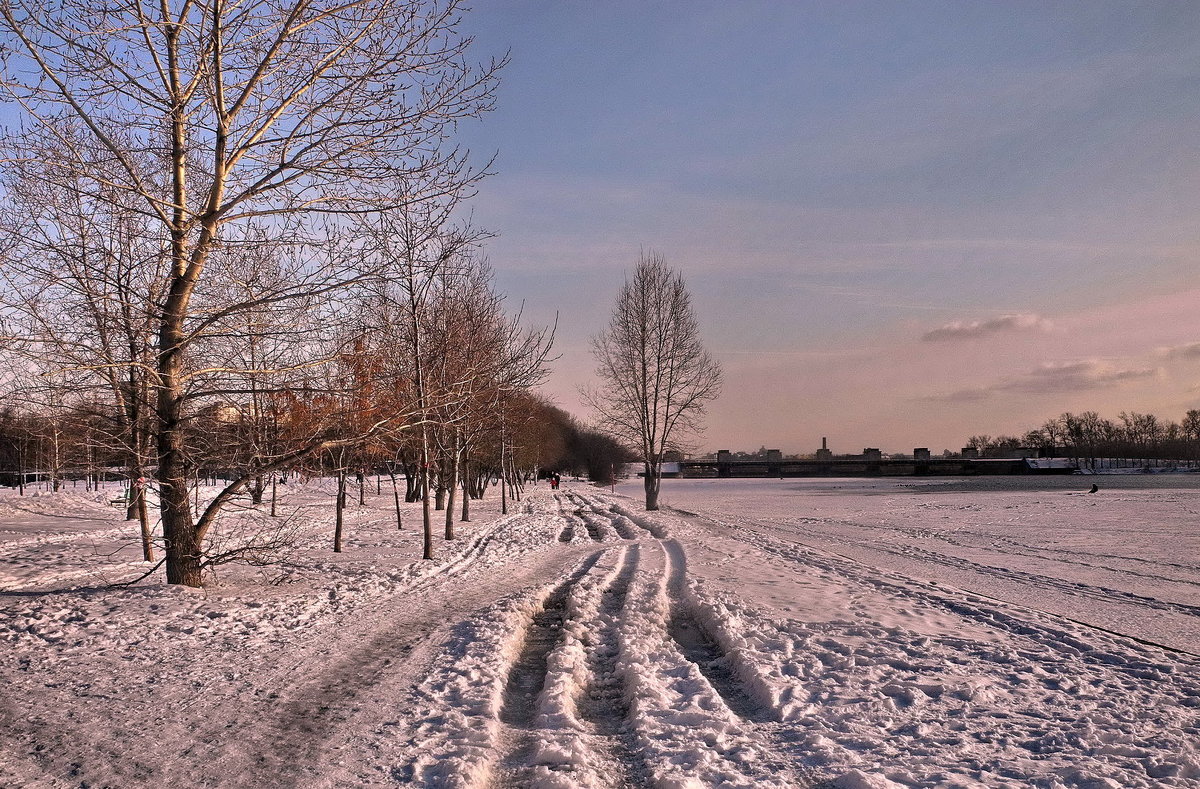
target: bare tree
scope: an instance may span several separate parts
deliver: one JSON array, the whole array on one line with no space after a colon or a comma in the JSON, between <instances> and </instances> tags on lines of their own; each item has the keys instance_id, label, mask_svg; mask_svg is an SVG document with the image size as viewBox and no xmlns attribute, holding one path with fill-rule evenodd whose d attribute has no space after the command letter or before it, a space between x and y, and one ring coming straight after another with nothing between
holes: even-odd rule
<instances>
[{"instance_id":1,"label":"bare tree","mask_svg":"<svg viewBox=\"0 0 1200 789\"><path fill-rule=\"evenodd\" d=\"M75 187L78 183L47 149L42 158L9 162L0 185L8 199L0 210L0 237L4 241L0 271L0 305L9 319L0 339L6 350L23 360L30 374L9 389L12 396L49 398L61 401L72 396L95 415L94 450L119 452L131 483L144 477L152 440L148 423L151 406L147 372L153 365L154 306L162 292L164 248L140 215L113 190L104 190L99 199ZM144 559L152 561L150 526L144 485L130 484L126 518L139 520Z\"/></svg>"},{"instance_id":2,"label":"bare tree","mask_svg":"<svg viewBox=\"0 0 1200 789\"><path fill-rule=\"evenodd\" d=\"M414 448L419 460L417 486L420 496L422 515L423 559L434 559L432 507L430 489L433 481L434 443L430 428L447 393L430 380L431 369L438 366L437 319L434 300L438 285L453 266L483 235L468 227L453 227L450 219L458 201L449 199L400 209L378 216L374 223L362 227L368 250L393 274L381 283L371 306L375 338L384 375L394 381L393 394L407 399L404 410L414 416L419 435Z\"/></svg>"},{"instance_id":3,"label":"bare tree","mask_svg":"<svg viewBox=\"0 0 1200 789\"><path fill-rule=\"evenodd\" d=\"M500 62L474 67L464 59L470 40L459 33L459 0L263 0L142 3L138 0L88 0L51 7L28 0L0 1L0 53L6 71L0 84L7 100L20 105L37 136L11 140L16 157L41 158L52 147L64 174L54 185L101 199L114 192L155 226L167 262L154 327L156 348L149 374L168 583L202 585L204 535L220 509L247 480L237 480L197 519L189 503L185 424L192 348L207 327L248 305L199 304L214 256L256 223L294 244L322 245L335 235L340 217L367 214L463 193L481 174L468 167L465 152L446 143L458 121L490 108ZM381 272L316 264L303 284L277 300L349 287ZM329 448L324 438L303 450L306 454ZM284 458L249 475L270 473Z\"/></svg>"},{"instance_id":4,"label":"bare tree","mask_svg":"<svg viewBox=\"0 0 1200 789\"><path fill-rule=\"evenodd\" d=\"M657 510L663 455L682 438L697 431L707 403L719 394L722 370L701 345L699 329L682 276L668 267L661 254L642 254L632 277L624 283L608 328L591 341L601 387L583 393L590 406L596 410L601 425L614 435L640 448L640 455L645 467L644 484L647 510Z\"/></svg>"},{"instance_id":5,"label":"bare tree","mask_svg":"<svg viewBox=\"0 0 1200 789\"><path fill-rule=\"evenodd\" d=\"M553 341L554 327L530 328L522 326L521 313L507 315L503 308L503 297L493 290L491 271L486 262L465 255L451 276L442 277L436 302L438 352L436 365L431 366L429 380L438 387L441 406L434 409L436 424L432 432L441 457L446 460L442 473L446 494L445 539L454 539L454 508L458 488L464 481L464 469L478 440L495 426L506 394L528 390L545 378L547 360ZM463 520L469 520L469 495L464 494Z\"/></svg>"}]
</instances>

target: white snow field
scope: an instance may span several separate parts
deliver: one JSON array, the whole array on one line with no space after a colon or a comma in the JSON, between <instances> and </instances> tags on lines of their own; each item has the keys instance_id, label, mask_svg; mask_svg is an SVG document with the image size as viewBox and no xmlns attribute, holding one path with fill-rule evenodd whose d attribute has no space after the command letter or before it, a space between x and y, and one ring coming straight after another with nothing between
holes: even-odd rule
<instances>
[{"instance_id":1,"label":"white snow field","mask_svg":"<svg viewBox=\"0 0 1200 789\"><path fill-rule=\"evenodd\" d=\"M157 575L125 589L108 585L144 573L134 526L107 505L112 491L0 498L0 787L671 787L837 787L844 789L911 787L1200 787L1200 477L1157 475L1033 480L667 480L661 513L640 512L635 482L611 492L578 484L553 492L542 484L501 518L493 493L450 543L438 538L436 561L419 560L418 510L405 504L403 531L396 530L390 489L350 507L345 552L331 553L332 489L324 482L288 486L279 519L247 507L225 527L229 540L264 526L292 534L295 543L282 567L223 566L204 591L169 587Z\"/></svg>"}]
</instances>

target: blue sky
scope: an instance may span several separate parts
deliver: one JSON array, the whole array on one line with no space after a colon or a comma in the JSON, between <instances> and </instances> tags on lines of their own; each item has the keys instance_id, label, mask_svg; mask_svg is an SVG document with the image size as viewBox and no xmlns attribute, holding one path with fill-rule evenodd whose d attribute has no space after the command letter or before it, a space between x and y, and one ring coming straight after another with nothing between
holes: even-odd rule
<instances>
[{"instance_id":1,"label":"blue sky","mask_svg":"<svg viewBox=\"0 0 1200 789\"><path fill-rule=\"evenodd\" d=\"M462 132L478 154L498 153L497 172L474 202L475 221L501 234L487 248L502 287L537 320L560 315L560 360L547 391L583 416L573 389L591 373L586 340L602 328L623 277L643 248L660 251L687 276L708 343L727 368L726 394L713 406L703 447L813 449L826 434L836 450L960 447L970 434L1015 432L1065 410L1149 410L1174 419L1197 405L1196 373L1165 350L1200 339L1195 319L1167 320L1168 307L1199 286L1200 3L1078 3L506 2L480 2L465 20L480 55L512 51L495 112ZM1093 375L1075 388L1037 383L1082 368ZM921 338L949 325L938 342ZM971 332L989 321L1002 328Z\"/></svg>"}]
</instances>

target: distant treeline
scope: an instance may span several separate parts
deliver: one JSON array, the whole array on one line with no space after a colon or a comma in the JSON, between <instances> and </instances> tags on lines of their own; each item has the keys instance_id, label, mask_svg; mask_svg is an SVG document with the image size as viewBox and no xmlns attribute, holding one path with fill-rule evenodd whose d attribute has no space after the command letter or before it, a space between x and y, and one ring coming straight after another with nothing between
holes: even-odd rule
<instances>
[{"instance_id":1,"label":"distant treeline","mask_svg":"<svg viewBox=\"0 0 1200 789\"><path fill-rule=\"evenodd\" d=\"M125 447L114 439L104 408L83 406L52 411L0 408L0 485L14 486L41 480L57 491L65 480L89 481L127 477ZM579 423L572 415L539 397L524 393L511 397L508 414L508 432L503 448L510 471L520 481L554 472L584 477L604 485L611 481L616 472L636 457L633 452L608 436ZM195 450L190 457L195 477L226 477L246 464L248 448L253 446L246 423L253 416L245 411L210 408L200 410L187 424ZM392 470L412 478L419 455L413 439L385 454L371 446L357 454L351 465L362 473ZM501 477L501 445L498 434L482 436L472 460L482 486ZM335 474L327 456L317 456L305 464L304 474ZM445 487L439 476L447 464L436 453L431 458L433 485ZM288 425L291 415L282 410L275 421ZM412 500L415 486L409 485L408 498Z\"/></svg>"},{"instance_id":2,"label":"distant treeline","mask_svg":"<svg viewBox=\"0 0 1200 789\"><path fill-rule=\"evenodd\" d=\"M1066 412L1019 436L973 435L965 446L978 450L982 457L1005 457L1022 448L1038 450L1043 456L1057 455L1071 457L1094 468L1100 458L1128 458L1150 460L1200 460L1200 409L1188 410L1181 421L1163 420L1153 414L1121 411L1115 421L1105 418L1092 410L1076 414Z\"/></svg>"}]
</instances>

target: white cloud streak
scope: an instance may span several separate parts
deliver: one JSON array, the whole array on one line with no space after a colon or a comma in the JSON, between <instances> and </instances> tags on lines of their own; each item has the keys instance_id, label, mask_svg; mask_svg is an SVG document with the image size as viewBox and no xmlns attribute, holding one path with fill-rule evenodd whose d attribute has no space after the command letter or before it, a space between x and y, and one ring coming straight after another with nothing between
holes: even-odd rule
<instances>
[{"instance_id":1,"label":"white cloud streak","mask_svg":"<svg viewBox=\"0 0 1200 789\"><path fill-rule=\"evenodd\" d=\"M1200 341L1186 344L1168 347L1159 349L1159 355L1167 358L1178 359L1200 359Z\"/></svg>"},{"instance_id":2,"label":"white cloud streak","mask_svg":"<svg viewBox=\"0 0 1200 789\"><path fill-rule=\"evenodd\" d=\"M1047 331L1053 326L1049 321L1035 314L1010 314L986 321L952 322L925 333L921 338L924 341L934 342L976 339L990 335L1002 333L1036 331Z\"/></svg>"},{"instance_id":3,"label":"white cloud streak","mask_svg":"<svg viewBox=\"0 0 1200 789\"><path fill-rule=\"evenodd\" d=\"M930 398L941 402L974 402L988 399L998 394L1015 393L1033 396L1047 394L1065 394L1109 388L1127 382L1157 377L1161 373L1158 367L1120 367L1098 360L1081 360L1062 363L1047 363L1019 376L1002 380L987 386L964 389L949 394Z\"/></svg>"}]
</instances>

